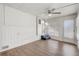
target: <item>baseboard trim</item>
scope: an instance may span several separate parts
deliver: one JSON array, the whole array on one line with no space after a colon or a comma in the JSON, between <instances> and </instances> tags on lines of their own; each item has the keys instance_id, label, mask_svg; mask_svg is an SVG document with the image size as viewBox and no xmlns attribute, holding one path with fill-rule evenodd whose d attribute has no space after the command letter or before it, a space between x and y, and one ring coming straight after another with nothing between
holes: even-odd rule
<instances>
[{"instance_id":1,"label":"baseboard trim","mask_svg":"<svg viewBox=\"0 0 79 59\"><path fill-rule=\"evenodd\" d=\"M33 40L26 43L19 44L15 46L7 48L8 49L0 50L0 52L2 52L7 51L13 49L24 45L27 44L40 40L41 39L35 39L37 40Z\"/></svg>"},{"instance_id":2,"label":"baseboard trim","mask_svg":"<svg viewBox=\"0 0 79 59\"><path fill-rule=\"evenodd\" d=\"M53 40L65 43L77 46L77 44L68 42L60 41L62 40L50 39Z\"/></svg>"}]
</instances>

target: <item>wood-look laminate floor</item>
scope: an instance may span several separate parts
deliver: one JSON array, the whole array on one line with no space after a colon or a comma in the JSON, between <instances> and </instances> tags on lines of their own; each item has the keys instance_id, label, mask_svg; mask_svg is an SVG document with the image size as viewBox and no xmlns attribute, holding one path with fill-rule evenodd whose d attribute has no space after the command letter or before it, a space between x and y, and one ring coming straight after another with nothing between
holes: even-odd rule
<instances>
[{"instance_id":1,"label":"wood-look laminate floor","mask_svg":"<svg viewBox=\"0 0 79 59\"><path fill-rule=\"evenodd\" d=\"M25 45L23 46L18 47L7 51L3 52L0 53L1 56L78 56L79 54L79 50L78 52L77 46L69 44L63 42L52 40L39 40Z\"/></svg>"}]
</instances>

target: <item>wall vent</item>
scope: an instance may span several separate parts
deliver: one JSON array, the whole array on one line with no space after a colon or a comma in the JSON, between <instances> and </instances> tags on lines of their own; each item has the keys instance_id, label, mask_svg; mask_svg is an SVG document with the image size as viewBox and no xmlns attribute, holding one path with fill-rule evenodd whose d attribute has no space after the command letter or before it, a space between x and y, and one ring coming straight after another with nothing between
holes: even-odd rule
<instances>
[{"instance_id":1,"label":"wall vent","mask_svg":"<svg viewBox=\"0 0 79 59\"><path fill-rule=\"evenodd\" d=\"M10 46L7 45L5 46L3 46L2 49L6 49Z\"/></svg>"}]
</instances>

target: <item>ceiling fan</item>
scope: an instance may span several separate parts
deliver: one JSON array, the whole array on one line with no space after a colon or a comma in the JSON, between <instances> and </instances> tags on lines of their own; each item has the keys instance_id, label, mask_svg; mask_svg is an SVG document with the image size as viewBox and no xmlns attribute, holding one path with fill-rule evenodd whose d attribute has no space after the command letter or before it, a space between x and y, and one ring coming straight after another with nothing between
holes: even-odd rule
<instances>
[{"instance_id":1,"label":"ceiling fan","mask_svg":"<svg viewBox=\"0 0 79 59\"><path fill-rule=\"evenodd\" d=\"M50 16L54 15L52 14L57 15L62 13L58 11L57 12L55 8L49 9L51 8L45 8L43 12L45 14L49 16Z\"/></svg>"},{"instance_id":2,"label":"ceiling fan","mask_svg":"<svg viewBox=\"0 0 79 59\"><path fill-rule=\"evenodd\" d=\"M47 12L49 14L61 14L61 12L55 11L57 9L54 8L52 9L48 9Z\"/></svg>"}]
</instances>

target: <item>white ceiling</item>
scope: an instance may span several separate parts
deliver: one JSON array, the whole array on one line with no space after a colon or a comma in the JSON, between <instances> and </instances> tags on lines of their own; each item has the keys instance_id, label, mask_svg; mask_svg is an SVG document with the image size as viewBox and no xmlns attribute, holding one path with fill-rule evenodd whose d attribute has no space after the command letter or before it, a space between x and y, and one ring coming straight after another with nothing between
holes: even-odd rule
<instances>
[{"instance_id":1,"label":"white ceiling","mask_svg":"<svg viewBox=\"0 0 79 59\"><path fill-rule=\"evenodd\" d=\"M47 11L47 9L52 9L52 8L59 8L70 4L70 3L9 3L5 5L11 6L9 6L20 10L27 13L29 13L37 16L40 15L41 17L44 17L44 18L50 18L47 14L45 14L45 11ZM68 14L72 14L77 12L79 8L78 8L78 4L63 8L60 9L58 9L56 11L60 11L61 12L61 15L55 15L53 14L51 17L58 17L58 16L62 16L62 15L68 15ZM72 3L71 4L72 4Z\"/></svg>"}]
</instances>

